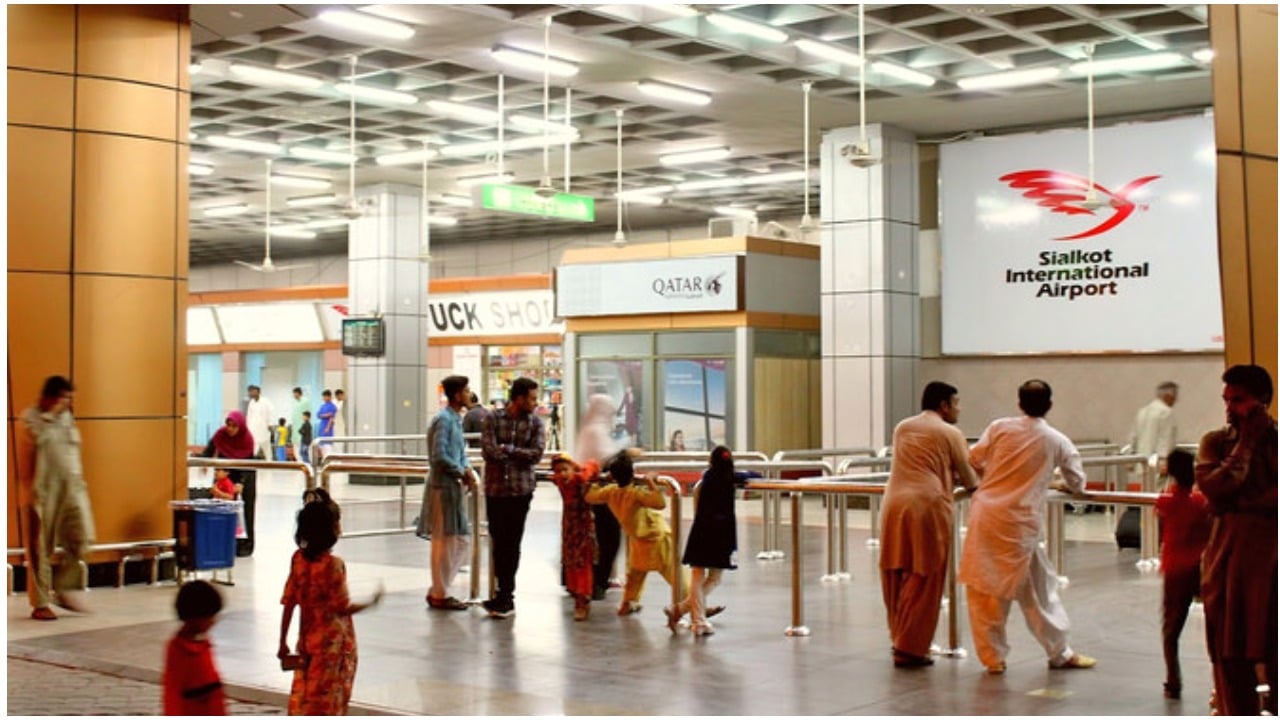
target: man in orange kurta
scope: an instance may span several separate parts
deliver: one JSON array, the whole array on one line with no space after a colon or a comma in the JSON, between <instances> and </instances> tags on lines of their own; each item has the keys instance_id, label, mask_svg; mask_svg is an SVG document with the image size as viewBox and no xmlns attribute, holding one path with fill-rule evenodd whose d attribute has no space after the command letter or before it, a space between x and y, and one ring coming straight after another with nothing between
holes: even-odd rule
<instances>
[{"instance_id":1,"label":"man in orange kurta","mask_svg":"<svg viewBox=\"0 0 1280 720\"><path fill-rule=\"evenodd\" d=\"M968 450L962 433L955 426L960 410L957 388L937 381L928 383L922 396L922 413L899 423L894 430L892 464L882 512L880 569L882 592L886 609L895 667L914 667L932 664L928 654L936 628L952 548L953 486L960 485L973 490L978 480L968 461Z\"/></svg>"},{"instance_id":2,"label":"man in orange kurta","mask_svg":"<svg viewBox=\"0 0 1280 720\"><path fill-rule=\"evenodd\" d=\"M1201 594L1204 604L1208 654L1212 662L1219 715L1259 715L1257 667L1264 666L1271 689L1266 707L1273 716L1277 708L1277 423L1267 412L1273 393L1272 379L1264 368L1253 365L1234 365L1223 374L1227 426L1205 434L1200 443L1195 471L1196 483L1209 501L1213 527L1202 560Z\"/></svg>"}]
</instances>

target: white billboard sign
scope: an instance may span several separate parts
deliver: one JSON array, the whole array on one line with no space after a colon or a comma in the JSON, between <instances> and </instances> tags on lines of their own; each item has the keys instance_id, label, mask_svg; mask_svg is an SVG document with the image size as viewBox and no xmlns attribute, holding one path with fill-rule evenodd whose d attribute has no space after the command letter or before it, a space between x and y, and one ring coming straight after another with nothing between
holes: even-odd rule
<instances>
[{"instance_id":1,"label":"white billboard sign","mask_svg":"<svg viewBox=\"0 0 1280 720\"><path fill-rule=\"evenodd\" d=\"M556 272L556 293L559 315L563 317L733 311L741 309L739 285L740 259L737 255L687 258L559 266Z\"/></svg>"},{"instance_id":2,"label":"white billboard sign","mask_svg":"<svg viewBox=\"0 0 1280 720\"><path fill-rule=\"evenodd\" d=\"M1031 353L1134 351L1202 351L1223 349L1223 328L1218 275L1214 125L1211 117L1201 116L1097 130L1093 194L1089 194L1086 132L1077 130L1000 137L943 145L940 157L942 277L942 349L945 354Z\"/></svg>"},{"instance_id":3,"label":"white billboard sign","mask_svg":"<svg viewBox=\"0 0 1280 720\"><path fill-rule=\"evenodd\" d=\"M564 334L564 323L556 316L553 290L548 289L537 290L452 293L446 294L430 294L428 300L429 307L430 331L432 337L459 337L492 335L513 336L537 334Z\"/></svg>"}]
</instances>

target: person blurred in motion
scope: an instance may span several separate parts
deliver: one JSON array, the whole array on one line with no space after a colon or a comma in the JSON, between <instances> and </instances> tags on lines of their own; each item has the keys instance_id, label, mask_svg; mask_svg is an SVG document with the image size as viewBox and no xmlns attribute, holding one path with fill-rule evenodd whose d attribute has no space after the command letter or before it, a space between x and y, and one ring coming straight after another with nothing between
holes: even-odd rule
<instances>
[{"instance_id":1,"label":"person blurred in motion","mask_svg":"<svg viewBox=\"0 0 1280 720\"><path fill-rule=\"evenodd\" d=\"M597 551L593 513L584 497L588 486L599 476L599 465L593 460L588 460L581 466L570 455L560 454L552 459L552 479L561 493L563 504L562 516L561 555L565 586L575 600L574 619L579 622L588 619L593 589L592 573Z\"/></svg>"},{"instance_id":2,"label":"person blurred in motion","mask_svg":"<svg viewBox=\"0 0 1280 720\"><path fill-rule=\"evenodd\" d=\"M1227 425L1202 436L1195 465L1195 483L1208 500L1212 523L1202 562L1201 594L1204 605L1208 652L1213 665L1215 691L1220 715L1259 715L1258 678L1260 665L1270 689L1264 708L1273 716L1277 711L1277 540L1277 422L1267 413L1273 396L1273 380L1265 368L1256 365L1234 365L1222 377Z\"/></svg>"},{"instance_id":3,"label":"person blurred in motion","mask_svg":"<svg viewBox=\"0 0 1280 720\"><path fill-rule=\"evenodd\" d=\"M708 618L715 613L706 607L706 596L719 585L724 570L736 570L735 555L737 549L736 516L734 504L736 486L744 480L735 471L731 452L727 447L717 446L710 455L709 464L694 492L695 514L682 559L683 564L691 567L691 577L686 596L679 604L664 608L670 630L674 634L681 616L688 612L691 616L691 630L695 636L711 635L715 631Z\"/></svg>"},{"instance_id":4,"label":"person blurred in motion","mask_svg":"<svg viewBox=\"0 0 1280 720\"><path fill-rule=\"evenodd\" d=\"M482 430L485 417L489 414L489 410L481 403L476 395L472 393L469 398L468 408L462 420L463 432L467 434L479 434ZM481 448L481 441L479 437L467 440L468 447Z\"/></svg>"},{"instance_id":5,"label":"person blurred in motion","mask_svg":"<svg viewBox=\"0 0 1280 720\"><path fill-rule=\"evenodd\" d=\"M968 458L982 480L972 498L958 577L966 586L970 620L976 653L990 675L1005 673L1007 651L1006 626L1011 602L1018 601L1028 628L1043 647L1052 669L1085 669L1095 667L1096 659L1073 651L1069 644L1069 620L1058 594L1059 577L1039 540L1043 530L1045 497L1057 468L1068 491L1079 493L1086 481L1079 451L1065 435L1048 424L1044 417L1052 406L1051 387L1042 380L1030 380L1019 386L1018 395L1022 416L997 419L986 428Z\"/></svg>"},{"instance_id":6,"label":"person blurred in motion","mask_svg":"<svg viewBox=\"0 0 1280 720\"><path fill-rule=\"evenodd\" d=\"M162 680L163 696L163 714L167 716L218 716L227 715L225 692L214 660L212 648L208 635L223 605L221 596L212 585L205 581L197 579L183 583L178 591L174 607L183 625L167 644Z\"/></svg>"},{"instance_id":7,"label":"person blurred in motion","mask_svg":"<svg viewBox=\"0 0 1280 720\"><path fill-rule=\"evenodd\" d=\"M574 454L581 462L593 461L602 465L619 450L612 436L613 421L616 411L612 400L607 394L596 393L589 396L586 410L575 441ZM604 600L611 583L616 557L621 541L621 529L611 511L605 505L592 505L598 554L598 558L593 568L593 600Z\"/></svg>"},{"instance_id":8,"label":"person blurred in motion","mask_svg":"<svg viewBox=\"0 0 1280 720\"><path fill-rule=\"evenodd\" d=\"M928 382L922 394L921 413L900 422L894 430L892 462L881 514L882 523L880 560L881 586L892 644L893 661L896 667L931 666L930 649L937 625L952 549L954 514L954 488L960 486L972 491L977 485L977 477L969 462L969 451L961 431L955 426L961 410L957 388L945 382Z\"/></svg>"},{"instance_id":9,"label":"person blurred in motion","mask_svg":"<svg viewBox=\"0 0 1280 720\"><path fill-rule=\"evenodd\" d=\"M245 409L246 428L255 441L255 456L269 461L273 456L271 429L277 416L270 400L262 396L260 387L256 385L248 385L249 400Z\"/></svg>"},{"instance_id":10,"label":"person blurred in motion","mask_svg":"<svg viewBox=\"0 0 1280 720\"><path fill-rule=\"evenodd\" d=\"M52 604L77 612L85 612L82 598L75 589L81 566L94 539L95 531L81 456L81 437L72 413L73 385L64 376L51 376L45 380L38 403L22 412L16 447L19 472L19 506L23 512L28 593L32 619L44 621L57 620ZM64 551L55 571L51 566L51 557L59 546Z\"/></svg>"},{"instance_id":11,"label":"person blurred in motion","mask_svg":"<svg viewBox=\"0 0 1280 720\"><path fill-rule=\"evenodd\" d=\"M1161 521L1161 553L1160 570L1163 576L1162 604L1163 608L1162 633L1166 673L1164 696L1171 699L1180 699L1182 685L1178 649L1179 640L1193 600L1200 592L1200 566L1203 551L1207 542L1211 523L1206 498L1194 488L1194 457L1186 451L1175 449L1168 456L1167 468L1172 481L1156 501L1155 510Z\"/></svg>"}]
</instances>

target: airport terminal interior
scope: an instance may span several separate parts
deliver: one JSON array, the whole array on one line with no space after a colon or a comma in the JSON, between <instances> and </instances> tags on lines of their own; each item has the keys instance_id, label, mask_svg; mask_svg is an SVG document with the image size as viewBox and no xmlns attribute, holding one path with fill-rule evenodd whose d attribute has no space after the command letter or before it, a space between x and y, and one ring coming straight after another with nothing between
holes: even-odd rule
<instances>
[{"instance_id":1,"label":"airport terminal interior","mask_svg":"<svg viewBox=\"0 0 1280 720\"><path fill-rule=\"evenodd\" d=\"M1276 6L1210 4L650 4L8 5L7 712L20 715L161 714L167 644L178 630L175 596L193 578L212 582L224 604L208 634L230 713L284 714L296 676L276 658L281 606L305 490L323 486L341 508L340 556L352 602L380 601L353 618L358 659L348 713L431 715L1209 715L1214 682L1204 604L1193 602L1181 638L1182 691L1167 692L1161 630L1163 580L1155 499L1166 483L1162 458L1139 429L1152 406L1165 417L1160 443L1190 451L1225 423L1223 370L1246 363L1277 374ZM1054 489L1032 511L1077 657L1097 658L1093 669L1054 668L1020 609L1009 612L1007 667L996 673L979 661L957 557L969 536L969 498L959 494L937 629L920 667L896 667L880 565L895 425L921 412L922 391L935 380L958 388L953 424L972 446L995 419L1020 415L1018 386L1033 378L1053 387L1047 420L1080 450L1087 496ZM696 512L693 490L717 445L730 448L749 478L735 496L737 561L708 599L714 632L665 616L674 589L652 572L632 614L620 615L628 551L619 551L610 586L579 620L562 572L561 494L550 479L552 456L583 453L593 427L611 450L639 448L637 473L656 476L679 558ZM428 604L433 543L419 538L431 419L449 405L445 379L462 374L491 425L525 406L511 398L528 377L544 447L520 553L515 614L494 613L493 544L482 492L464 493L470 543L450 592L468 606L452 612ZM59 521L31 500L51 475L27 428L50 376L71 379L74 444L93 527L78 559ZM32 592L33 547L43 537L75 586L51 609ZM263 459L228 459L225 422L237 411ZM209 499L218 464L246 473L238 505ZM1271 517L1270 566L1274 615L1275 525ZM592 400L605 401L607 419L588 420ZM481 448L465 450L484 478Z\"/></svg>"}]
</instances>

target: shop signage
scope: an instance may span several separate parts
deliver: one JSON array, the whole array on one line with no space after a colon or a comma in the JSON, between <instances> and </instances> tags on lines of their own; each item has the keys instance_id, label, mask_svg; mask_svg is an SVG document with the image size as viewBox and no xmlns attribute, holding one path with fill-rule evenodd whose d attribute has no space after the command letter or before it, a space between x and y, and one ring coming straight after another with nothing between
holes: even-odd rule
<instances>
[{"instance_id":1,"label":"shop signage","mask_svg":"<svg viewBox=\"0 0 1280 720\"><path fill-rule=\"evenodd\" d=\"M1199 116L1101 129L1095 135L1097 161L1092 186L1087 176L1087 139L1083 131L1062 131L1000 137L943 145L940 158L942 279L942 350L948 354L1222 350L1223 340L1217 249L1215 143L1212 117Z\"/></svg>"},{"instance_id":2,"label":"shop signage","mask_svg":"<svg viewBox=\"0 0 1280 720\"><path fill-rule=\"evenodd\" d=\"M456 337L498 335L507 336L538 334L563 334L564 324L555 316L554 295L550 289L539 290L438 294L430 294L428 299L430 332L433 337Z\"/></svg>"},{"instance_id":3,"label":"shop signage","mask_svg":"<svg viewBox=\"0 0 1280 720\"><path fill-rule=\"evenodd\" d=\"M563 317L665 313L734 311L741 309L740 282L742 257L736 255L560 266L556 272L556 294L559 315Z\"/></svg>"},{"instance_id":4,"label":"shop signage","mask_svg":"<svg viewBox=\"0 0 1280 720\"><path fill-rule=\"evenodd\" d=\"M544 197L538 194L534 188L515 185L483 184L481 195L481 207L485 209L581 222L593 222L595 218L594 211L594 199L588 196L562 193Z\"/></svg>"}]
</instances>

